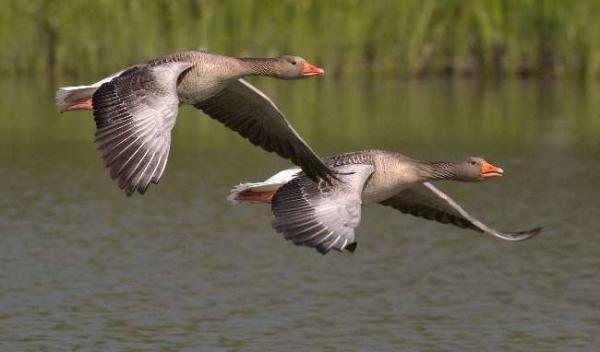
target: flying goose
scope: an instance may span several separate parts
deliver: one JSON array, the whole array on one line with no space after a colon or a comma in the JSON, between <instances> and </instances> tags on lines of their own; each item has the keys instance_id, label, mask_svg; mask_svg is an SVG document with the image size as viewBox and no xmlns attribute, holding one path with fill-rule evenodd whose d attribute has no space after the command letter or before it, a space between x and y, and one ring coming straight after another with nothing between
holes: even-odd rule
<instances>
[{"instance_id":1,"label":"flying goose","mask_svg":"<svg viewBox=\"0 0 600 352\"><path fill-rule=\"evenodd\" d=\"M404 213L489 234L508 241L520 241L530 238L542 230L538 227L530 230L505 232L493 229L468 213L456 202L429 181L450 180L468 182L488 180L503 175L503 170L478 157L469 157L459 162L433 162L417 160L398 153L380 150L368 150L342 154L324 158L324 162L336 171L339 179L330 183L310 180L299 168L292 168L280 172L263 182L240 184L232 189L228 199L235 202L271 203L274 229L296 245L312 247L324 255L333 249L340 251L346 250L353 252L356 246L354 229L361 223L361 204L377 203L394 208Z\"/></svg>"},{"instance_id":2,"label":"flying goose","mask_svg":"<svg viewBox=\"0 0 600 352\"><path fill-rule=\"evenodd\" d=\"M282 79L296 79L324 75L324 70L308 63L305 59L295 56L284 56L272 58L237 58L200 51L186 51L172 54L129 67L91 85L58 88L56 102L62 112L80 110L93 110L96 124L95 141L112 178L117 180L120 188L130 195L136 191L144 194L150 182L158 183L164 171L169 153L171 134L180 105L192 105L264 149L289 159L302 168L308 177L316 181L322 179L328 182L335 176L291 126L277 106L263 93L242 78L248 76L267 76Z\"/></svg>"}]
</instances>

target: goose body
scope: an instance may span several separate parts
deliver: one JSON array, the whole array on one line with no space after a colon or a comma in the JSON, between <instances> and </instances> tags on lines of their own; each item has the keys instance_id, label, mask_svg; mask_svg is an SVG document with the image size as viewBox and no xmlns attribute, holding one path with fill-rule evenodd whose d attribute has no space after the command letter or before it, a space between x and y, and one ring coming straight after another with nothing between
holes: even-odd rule
<instances>
[{"instance_id":1,"label":"goose body","mask_svg":"<svg viewBox=\"0 0 600 352\"><path fill-rule=\"evenodd\" d=\"M172 54L129 67L91 85L84 86L62 87L56 93L57 104L62 111L93 110L96 126L95 140L105 164L110 170L111 176L128 195L136 191L143 194L150 183L158 183L165 169L170 147L171 130L174 126L179 107L183 105L192 105L264 149L289 159L302 168L309 177L315 180L324 179L328 181L333 174L291 126L276 105L264 93L241 78L248 76L268 76L283 79L296 79L321 75L325 72L296 56L285 56L274 58L238 58L197 51L186 51Z\"/></svg>"},{"instance_id":2,"label":"goose body","mask_svg":"<svg viewBox=\"0 0 600 352\"><path fill-rule=\"evenodd\" d=\"M368 150L337 155L323 159L325 163L336 171L339 179L330 184L320 181L315 182L308 178L298 169L287 169L261 183L251 183L241 184L232 189L229 199L235 202L258 202L271 204L273 216L273 227L287 239L298 245L313 247L324 254L333 249L340 251L346 249L352 251L356 248L354 229L360 224L362 204L377 203L394 208L404 213L489 234L508 241L521 241L529 238L540 232L540 228L523 231L502 232L491 228L465 211L461 206L431 183L436 180L453 180L467 182L485 180L502 175L503 171L480 158L468 158L459 162L430 162L414 159L401 154L379 150Z\"/></svg>"}]
</instances>

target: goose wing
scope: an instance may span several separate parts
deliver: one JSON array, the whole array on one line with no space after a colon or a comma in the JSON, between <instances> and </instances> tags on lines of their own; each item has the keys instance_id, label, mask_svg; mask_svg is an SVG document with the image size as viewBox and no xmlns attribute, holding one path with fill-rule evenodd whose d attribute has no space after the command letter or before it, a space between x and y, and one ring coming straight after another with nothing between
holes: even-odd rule
<instances>
[{"instance_id":1,"label":"goose wing","mask_svg":"<svg viewBox=\"0 0 600 352\"><path fill-rule=\"evenodd\" d=\"M332 172L292 127L283 114L271 100L262 92L242 78L231 84L214 96L194 106L202 110L211 117L219 121L253 143L269 152L274 152L284 158L289 159L302 168L306 175L313 180L324 179L329 182L333 176Z\"/></svg>"},{"instance_id":2,"label":"goose wing","mask_svg":"<svg viewBox=\"0 0 600 352\"><path fill-rule=\"evenodd\" d=\"M297 177L280 188L272 199L273 227L287 239L298 245L310 246L324 255L332 249L340 251L346 249L353 251L356 245L354 230L360 223L361 215L361 194L365 183L374 170L373 166L363 164L342 166L335 169L339 172L339 181L328 184L322 180L315 182L305 176Z\"/></svg>"},{"instance_id":3,"label":"goose wing","mask_svg":"<svg viewBox=\"0 0 600 352\"><path fill-rule=\"evenodd\" d=\"M381 204L392 207L404 213L446 224L451 224L456 226L490 234L504 240L513 241L519 241L527 239L537 234L541 231L540 226L530 230L505 232L496 230L486 225L479 220L468 213L452 199L436 187L428 182L404 190L392 197L381 202Z\"/></svg>"},{"instance_id":4,"label":"goose wing","mask_svg":"<svg viewBox=\"0 0 600 352\"><path fill-rule=\"evenodd\" d=\"M171 131L175 123L179 102L176 89L177 79L181 73L190 68L193 64L186 62L169 62L156 65L139 65L132 67L103 85L93 95L93 112L96 124L95 141L104 161L105 166L109 168L111 177L117 180L119 187L129 195L136 191L144 193L150 182L158 183L165 169L170 147Z\"/></svg>"}]
</instances>

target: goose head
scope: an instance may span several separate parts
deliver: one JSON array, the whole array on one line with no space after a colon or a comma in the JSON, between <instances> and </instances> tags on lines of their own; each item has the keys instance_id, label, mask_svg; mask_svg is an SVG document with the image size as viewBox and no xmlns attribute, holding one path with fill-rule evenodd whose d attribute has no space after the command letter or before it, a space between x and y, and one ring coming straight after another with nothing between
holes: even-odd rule
<instances>
[{"instance_id":1,"label":"goose head","mask_svg":"<svg viewBox=\"0 0 600 352\"><path fill-rule=\"evenodd\" d=\"M503 169L495 166L480 157L469 157L456 164L454 172L456 178L462 181L481 181L486 180L503 175Z\"/></svg>"},{"instance_id":2,"label":"goose head","mask_svg":"<svg viewBox=\"0 0 600 352\"><path fill-rule=\"evenodd\" d=\"M322 76L325 72L323 69L313 65L303 58L298 56L286 55L277 58L275 63L276 69L275 77L283 79L298 79L315 76Z\"/></svg>"}]
</instances>

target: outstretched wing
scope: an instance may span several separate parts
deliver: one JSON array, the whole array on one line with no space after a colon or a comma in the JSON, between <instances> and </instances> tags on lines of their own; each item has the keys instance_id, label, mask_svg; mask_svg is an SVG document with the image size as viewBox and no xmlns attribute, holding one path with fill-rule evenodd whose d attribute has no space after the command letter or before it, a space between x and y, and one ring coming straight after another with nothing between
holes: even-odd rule
<instances>
[{"instance_id":1,"label":"outstretched wing","mask_svg":"<svg viewBox=\"0 0 600 352\"><path fill-rule=\"evenodd\" d=\"M335 181L330 185L323 181L315 182L304 176L297 177L280 188L272 199L273 227L287 239L298 245L302 245L316 248L320 253L325 254L332 249L340 251L346 248L353 252L355 245L355 238L354 229L359 225L361 217L361 194L365 183L374 170L373 166L364 164L358 165L349 165L338 167L339 181Z\"/></svg>"},{"instance_id":2,"label":"outstretched wing","mask_svg":"<svg viewBox=\"0 0 600 352\"><path fill-rule=\"evenodd\" d=\"M402 212L430 220L434 220L446 224L451 224L463 228L468 228L480 232L484 232L505 240L512 241L519 241L527 239L537 234L541 231L540 227L529 230L522 231L502 232L489 227L468 213L459 205L448 196L429 182L424 183L404 190L392 197L381 202L381 204L392 207Z\"/></svg>"},{"instance_id":3,"label":"outstretched wing","mask_svg":"<svg viewBox=\"0 0 600 352\"><path fill-rule=\"evenodd\" d=\"M193 64L186 62L171 62L158 65L138 65L127 70L117 77L102 85L93 95L93 104L96 126L95 141L104 161L105 166L109 168L111 177L117 180L120 188L130 195L136 190L140 193L144 193L150 182L158 183L165 169L170 147L171 131L175 123L179 104L176 88L177 79L181 73L190 68Z\"/></svg>"},{"instance_id":4,"label":"outstretched wing","mask_svg":"<svg viewBox=\"0 0 600 352\"><path fill-rule=\"evenodd\" d=\"M266 95L243 79L239 79L214 96L202 102L195 105L195 107L202 110L211 117L219 121L256 145L261 147L267 151L276 153L283 158L289 159L302 168L306 175L313 180L324 179L329 182L334 177L332 172L292 127L278 108Z\"/></svg>"}]
</instances>

